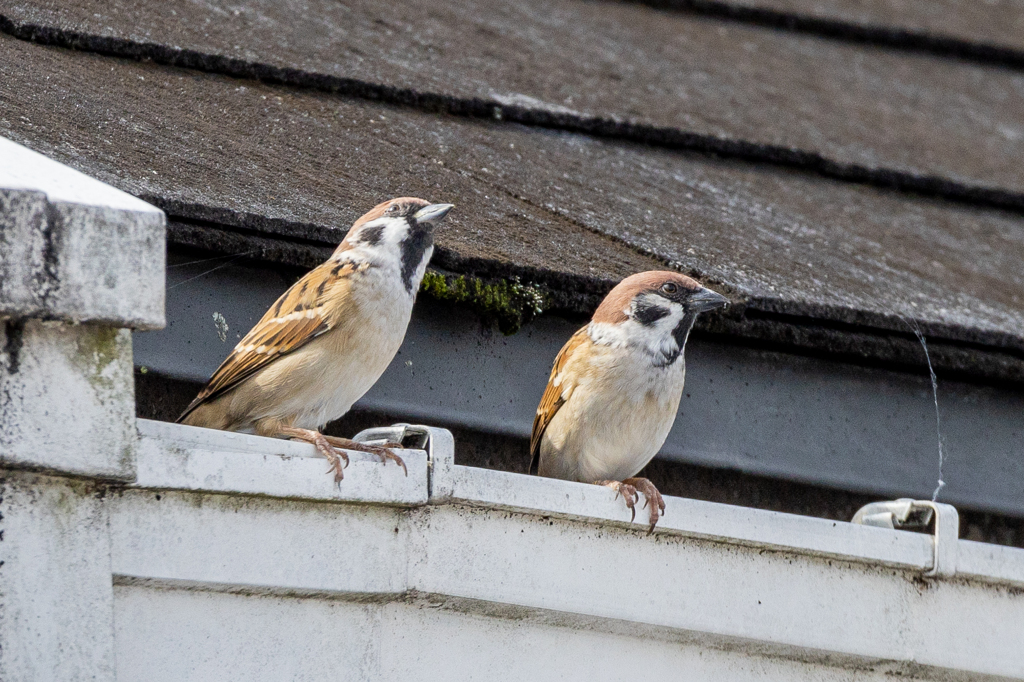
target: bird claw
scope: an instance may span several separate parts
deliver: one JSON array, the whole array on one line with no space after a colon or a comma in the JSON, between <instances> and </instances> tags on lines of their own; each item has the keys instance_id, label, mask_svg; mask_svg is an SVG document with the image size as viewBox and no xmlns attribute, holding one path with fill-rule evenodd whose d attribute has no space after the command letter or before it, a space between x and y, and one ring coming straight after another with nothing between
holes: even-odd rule
<instances>
[{"instance_id":1,"label":"bird claw","mask_svg":"<svg viewBox=\"0 0 1024 682\"><path fill-rule=\"evenodd\" d=\"M316 431L291 427L285 427L278 433L294 441L305 442L313 444L317 451L328 460L331 466L327 473L333 473L335 484L339 486L344 477L343 468L349 466L349 458L346 453L335 448L324 435Z\"/></svg>"},{"instance_id":2,"label":"bird claw","mask_svg":"<svg viewBox=\"0 0 1024 682\"><path fill-rule=\"evenodd\" d=\"M327 435L326 439L331 445L351 450L366 452L378 456L383 464L386 464L388 460L394 461L403 468L405 475L408 476L407 466L402 458L393 452L392 448L401 448L401 443L388 442L383 445L371 445L358 442L350 439L328 436Z\"/></svg>"},{"instance_id":3,"label":"bird claw","mask_svg":"<svg viewBox=\"0 0 1024 682\"><path fill-rule=\"evenodd\" d=\"M639 495L635 487L629 483L617 481L604 480L600 481L596 481L595 484L610 488L616 491L616 500L621 494L627 507L631 512L631 523L635 521L636 511L635 506L639 499Z\"/></svg>"},{"instance_id":4,"label":"bird claw","mask_svg":"<svg viewBox=\"0 0 1024 682\"><path fill-rule=\"evenodd\" d=\"M326 473L334 473L334 483L339 486L344 477L343 469L349 465L349 459L346 453L333 447L321 434L314 444L320 453L327 458L330 463L331 467Z\"/></svg>"},{"instance_id":5,"label":"bird claw","mask_svg":"<svg viewBox=\"0 0 1024 682\"><path fill-rule=\"evenodd\" d=\"M650 522L648 536L652 533L660 517L665 511L665 503L662 495L649 479L636 477L627 479L623 483L628 484L632 486L643 493L646 499L644 508L650 507Z\"/></svg>"},{"instance_id":6,"label":"bird claw","mask_svg":"<svg viewBox=\"0 0 1024 682\"><path fill-rule=\"evenodd\" d=\"M409 474L404 460L390 449L392 445L389 443L384 446L370 446L378 448L380 450L373 453L380 457L383 464L390 460L394 461L403 468L406 477ZM401 447L399 444L397 447Z\"/></svg>"}]
</instances>

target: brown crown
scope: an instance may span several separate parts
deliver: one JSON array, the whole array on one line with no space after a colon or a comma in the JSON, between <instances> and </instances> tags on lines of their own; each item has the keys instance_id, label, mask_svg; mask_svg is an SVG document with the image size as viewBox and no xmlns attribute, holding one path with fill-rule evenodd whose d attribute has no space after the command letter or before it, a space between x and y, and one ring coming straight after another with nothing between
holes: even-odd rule
<instances>
[{"instance_id":1,"label":"brown crown","mask_svg":"<svg viewBox=\"0 0 1024 682\"><path fill-rule=\"evenodd\" d=\"M397 204L406 209L410 207L421 207L429 205L429 201L414 197L399 197L381 203L377 205L358 219L354 223L334 253L337 254L352 248L348 238L362 225L383 216L386 210L393 205Z\"/></svg>"},{"instance_id":2,"label":"brown crown","mask_svg":"<svg viewBox=\"0 0 1024 682\"><path fill-rule=\"evenodd\" d=\"M627 319L625 312L633 298L642 293L649 292L656 292L665 282L673 282L685 289L695 290L701 287L699 283L691 278L676 272L668 271L649 271L632 275L624 279L611 290L594 313L592 321L602 323L620 323Z\"/></svg>"},{"instance_id":3,"label":"brown crown","mask_svg":"<svg viewBox=\"0 0 1024 682\"><path fill-rule=\"evenodd\" d=\"M352 230L368 222L383 216L385 211L391 206L397 204L402 205L403 208L428 206L429 202L419 198L411 197L401 197L382 202L361 217L353 224Z\"/></svg>"}]
</instances>

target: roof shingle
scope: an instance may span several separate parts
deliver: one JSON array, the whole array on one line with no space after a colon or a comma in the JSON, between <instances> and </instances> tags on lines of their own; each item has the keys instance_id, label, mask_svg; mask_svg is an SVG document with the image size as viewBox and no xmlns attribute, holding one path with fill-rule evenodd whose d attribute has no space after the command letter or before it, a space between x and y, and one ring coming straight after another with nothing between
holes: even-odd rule
<instances>
[{"instance_id":1,"label":"roof shingle","mask_svg":"<svg viewBox=\"0 0 1024 682\"><path fill-rule=\"evenodd\" d=\"M123 43L93 42L91 47L224 71L262 74L355 92L368 84L373 96L388 97L377 85L408 90L394 96L427 104L442 96L461 100L452 107L493 104L547 114L571 127L599 130L629 138L823 169L838 176L929 190L937 178L958 186L1010 192L1017 207L1024 207L1024 178L1017 162L1024 153L1024 73L864 46L618 2L466 0L382 3L360 0L343 4L322 0L299 3L262 0L241 5L222 0L200 3L178 0L157 3L138 0L76 0L56 5L23 1L0 4L0 11L21 34L53 37L53 29L75 32L65 40L89 46L91 39L118 39ZM964 187L939 187L944 193L964 193Z\"/></svg>"}]
</instances>

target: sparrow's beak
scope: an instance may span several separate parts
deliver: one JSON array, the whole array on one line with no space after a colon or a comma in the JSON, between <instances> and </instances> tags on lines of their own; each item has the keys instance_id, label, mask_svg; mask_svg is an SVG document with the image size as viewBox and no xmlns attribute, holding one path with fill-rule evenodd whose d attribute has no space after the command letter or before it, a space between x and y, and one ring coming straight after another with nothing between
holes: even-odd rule
<instances>
[{"instance_id":1,"label":"sparrow's beak","mask_svg":"<svg viewBox=\"0 0 1024 682\"><path fill-rule=\"evenodd\" d=\"M434 225L442 220L455 205L441 203L443 204L432 204L422 208L414 214L415 220L420 223L427 223Z\"/></svg>"},{"instance_id":2,"label":"sparrow's beak","mask_svg":"<svg viewBox=\"0 0 1024 682\"><path fill-rule=\"evenodd\" d=\"M725 296L706 288L702 288L688 298L689 307L699 313L729 306L729 301Z\"/></svg>"}]
</instances>

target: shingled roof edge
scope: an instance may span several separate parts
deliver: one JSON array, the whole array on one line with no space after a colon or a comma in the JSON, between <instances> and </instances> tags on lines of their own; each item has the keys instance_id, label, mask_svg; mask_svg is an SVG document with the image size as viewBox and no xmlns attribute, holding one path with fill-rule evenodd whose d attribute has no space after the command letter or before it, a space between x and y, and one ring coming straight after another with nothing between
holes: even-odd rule
<instances>
[{"instance_id":1,"label":"shingled roof edge","mask_svg":"<svg viewBox=\"0 0 1024 682\"><path fill-rule=\"evenodd\" d=\"M1024 339L1012 335L937 323L910 322L896 314L887 315L846 308L763 298L738 298L731 288L704 275L664 260L666 267L683 271L732 296L733 304L726 313L707 317L697 322L696 333L763 349L827 357L869 366L917 372L926 366L926 359L914 331L915 324L927 338L932 364L945 378L992 384L1024 385ZM330 241L292 236L307 226L218 208L209 208L147 195L142 198L168 212L168 244L222 253L239 260L310 268L328 256L335 244ZM431 269L491 281L514 278L542 287L552 298L547 313L586 318L616 282L501 261L466 256L438 246Z\"/></svg>"},{"instance_id":2,"label":"shingled roof edge","mask_svg":"<svg viewBox=\"0 0 1024 682\"><path fill-rule=\"evenodd\" d=\"M1024 216L1024 193L957 182L947 178L837 161L816 152L603 117L576 115L568 112L505 104L492 99L458 97L255 62L181 48L84 33L36 24L17 22L0 13L0 32L27 42L140 61L272 84L329 93L432 113L440 113L463 118L484 119L648 145L655 148L690 152L789 169L839 181L980 208L994 209Z\"/></svg>"},{"instance_id":3,"label":"shingled roof edge","mask_svg":"<svg viewBox=\"0 0 1024 682\"><path fill-rule=\"evenodd\" d=\"M717 0L614 0L620 2L639 4L658 10L683 13L742 24L798 33L855 44L884 48L1017 70L1024 70L1024 51L999 44L978 42L919 30L831 19L749 5L734 4Z\"/></svg>"}]
</instances>

